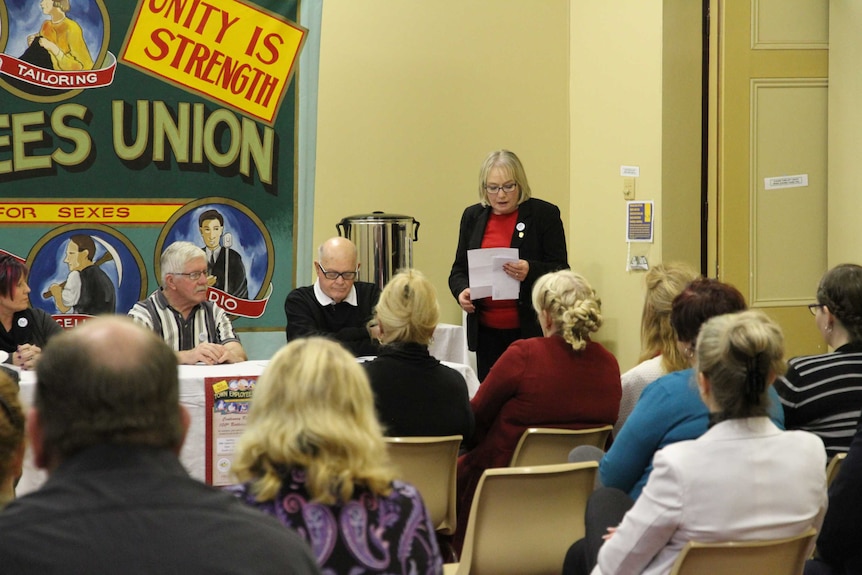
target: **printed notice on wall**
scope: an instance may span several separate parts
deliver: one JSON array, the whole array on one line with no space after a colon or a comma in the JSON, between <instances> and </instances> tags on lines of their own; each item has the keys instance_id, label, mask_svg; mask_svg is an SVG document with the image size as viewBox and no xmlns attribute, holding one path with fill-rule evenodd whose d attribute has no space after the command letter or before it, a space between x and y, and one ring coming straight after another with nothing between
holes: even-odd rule
<instances>
[{"instance_id":1,"label":"printed notice on wall","mask_svg":"<svg viewBox=\"0 0 862 575\"><path fill-rule=\"evenodd\" d=\"M232 463L238 440L245 428L252 397L258 375L242 377L205 377L206 416L206 483L216 486L232 485L237 481L232 472Z\"/></svg>"},{"instance_id":2,"label":"printed notice on wall","mask_svg":"<svg viewBox=\"0 0 862 575\"><path fill-rule=\"evenodd\" d=\"M626 207L627 211L626 242L653 242L654 224L653 211L654 205L654 201L628 201Z\"/></svg>"}]
</instances>

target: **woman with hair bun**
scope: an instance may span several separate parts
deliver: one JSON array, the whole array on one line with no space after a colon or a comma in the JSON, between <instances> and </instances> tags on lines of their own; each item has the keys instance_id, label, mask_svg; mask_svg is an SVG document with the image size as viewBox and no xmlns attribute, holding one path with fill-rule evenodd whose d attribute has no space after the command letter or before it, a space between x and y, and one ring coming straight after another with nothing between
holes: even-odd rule
<instances>
[{"instance_id":1,"label":"woman with hair bun","mask_svg":"<svg viewBox=\"0 0 862 575\"><path fill-rule=\"evenodd\" d=\"M797 357L790 360L787 373L774 384L784 407L786 425L788 429L802 429L819 435L824 443L829 457L848 450L857 428L862 408L862 266L854 264L841 264L826 272L817 289L817 303L808 306L815 318L815 323L827 345L835 351L829 353Z\"/></svg>"},{"instance_id":2,"label":"woman with hair bun","mask_svg":"<svg viewBox=\"0 0 862 575\"><path fill-rule=\"evenodd\" d=\"M563 574L624 575L644 574L664 575L670 572L681 549L687 542L750 541L792 537L821 526L826 508L825 454L820 439L809 432L780 430L768 417L771 401L768 391L776 376L784 371L782 334L779 326L758 310L713 317L704 324L696 341L696 378L699 395L709 411L710 429L699 438L672 444L654 454L654 468L640 498L635 502L618 490L611 488L596 490L588 505L586 537L571 547L563 569ZM591 509L610 510L615 504L618 508L602 517L590 516ZM629 511L621 508L622 499L628 499Z\"/></svg>"},{"instance_id":3,"label":"woman with hair bun","mask_svg":"<svg viewBox=\"0 0 862 575\"><path fill-rule=\"evenodd\" d=\"M428 436L461 435L467 440L472 434L474 421L465 380L457 371L442 364L428 352L428 347L439 319L439 306L433 284L418 270L406 269L393 276L381 292L375 311L382 345L376 359L363 364L367 371L375 398L375 405L385 433L390 436Z\"/></svg>"},{"instance_id":4,"label":"woman with hair bun","mask_svg":"<svg viewBox=\"0 0 862 575\"><path fill-rule=\"evenodd\" d=\"M617 416L621 394L619 366L613 355L600 344L590 339L602 324L601 301L585 278L569 269L543 275L537 280L532 292L532 300L544 336L514 341L494 365L471 402L476 419L473 449L460 457L458 467L458 530L456 537L462 538L475 489L482 474L487 468L508 466L515 448L523 432L531 426L576 429L613 424ZM458 538L454 544L459 547L461 542Z\"/></svg>"}]
</instances>

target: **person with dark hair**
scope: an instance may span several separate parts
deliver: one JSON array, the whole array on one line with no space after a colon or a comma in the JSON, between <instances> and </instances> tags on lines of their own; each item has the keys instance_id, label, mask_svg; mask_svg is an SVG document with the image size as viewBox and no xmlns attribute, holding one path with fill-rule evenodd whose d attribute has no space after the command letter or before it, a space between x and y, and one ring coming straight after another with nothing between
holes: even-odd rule
<instances>
[{"instance_id":1,"label":"person with dark hair","mask_svg":"<svg viewBox=\"0 0 862 575\"><path fill-rule=\"evenodd\" d=\"M121 316L97 318L60 335L45 351L38 365L33 408L28 417L28 436L36 465L49 473L44 487L10 503L0 514L0 560L4 573L27 574L104 573L144 574L159 573L227 573L319 574L308 546L278 522L244 506L232 496L191 479L177 458L190 422L188 414L179 402L178 372L173 351L155 335Z\"/></svg>"},{"instance_id":2,"label":"person with dark hair","mask_svg":"<svg viewBox=\"0 0 862 575\"><path fill-rule=\"evenodd\" d=\"M542 331L531 301L532 288L537 279L547 273L568 268L566 240L559 208L550 203L533 197L523 165L517 155L507 149L489 153L481 166L478 181L478 202L465 209L461 219L458 243L448 282L452 295L467 314L467 341L469 349L476 352L478 379L483 381L493 365L514 340L542 336ZM518 248L520 259L503 264L503 272L520 283L518 300L493 300L489 298L471 299L467 251L474 248Z\"/></svg>"},{"instance_id":3,"label":"person with dark hair","mask_svg":"<svg viewBox=\"0 0 862 575\"><path fill-rule=\"evenodd\" d=\"M208 266L207 285L223 291L238 298L248 298L248 285L245 267L240 254L230 246L232 242L227 239L232 238L231 234L224 235L224 219L221 213L214 209L209 209L199 215L199 230L205 245L204 250Z\"/></svg>"},{"instance_id":4,"label":"person with dark hair","mask_svg":"<svg viewBox=\"0 0 862 575\"><path fill-rule=\"evenodd\" d=\"M696 341L696 390L711 420L709 430L695 440L679 441L655 453L653 470L640 498L633 502L623 493L610 487L597 490L590 498L585 516L586 537L570 547L563 568L564 575L667 575L687 542L752 541L792 537L820 527L826 510L825 454L819 437L804 431L782 431L767 417L772 402L767 389L785 368L782 330L761 311L748 311L714 317L705 322Z\"/></svg>"},{"instance_id":5,"label":"person with dark hair","mask_svg":"<svg viewBox=\"0 0 862 575\"><path fill-rule=\"evenodd\" d=\"M9 254L0 254L0 363L10 364L23 369L33 369L41 353L42 349L50 338L63 330L51 316L42 310L31 307L29 297L30 289L27 282L29 271L26 265Z\"/></svg>"},{"instance_id":6,"label":"person with dark hair","mask_svg":"<svg viewBox=\"0 0 862 575\"><path fill-rule=\"evenodd\" d=\"M312 286L297 287L287 295L284 306L286 321L286 341L316 335L326 336L336 340L356 356L376 356L379 350L378 332L372 321L374 307L380 295L380 290L376 283L357 281L360 264L356 246L351 240L341 237L332 237L319 246L315 263L316 281Z\"/></svg>"},{"instance_id":7,"label":"person with dark hair","mask_svg":"<svg viewBox=\"0 0 862 575\"><path fill-rule=\"evenodd\" d=\"M796 357L790 360L787 373L776 382L775 386L784 407L787 429L802 429L819 435L824 443L829 457L847 451L859 423L862 406L862 266L854 264L841 264L827 271L821 279L817 290L816 303L808 306L814 316L815 324L828 347L835 351L829 353Z\"/></svg>"},{"instance_id":8,"label":"person with dark hair","mask_svg":"<svg viewBox=\"0 0 862 575\"><path fill-rule=\"evenodd\" d=\"M806 561L804 575L857 575L862 573L862 548L859 536L862 523L862 423L860 423L851 443L845 459L828 490L828 509L817 539L817 550L816 559Z\"/></svg>"},{"instance_id":9,"label":"person with dark hair","mask_svg":"<svg viewBox=\"0 0 862 575\"><path fill-rule=\"evenodd\" d=\"M76 234L71 236L67 245L66 256L63 261L69 266L70 273L62 284L51 284L48 295L54 298L56 306L61 313L92 315L115 313L116 309L115 286L106 273L94 261L96 249L95 242L91 236L84 234Z\"/></svg>"},{"instance_id":10,"label":"person with dark hair","mask_svg":"<svg viewBox=\"0 0 862 575\"><path fill-rule=\"evenodd\" d=\"M692 368L665 375L648 385L608 451L600 461L599 476L603 486L615 487L629 494L632 499L637 499L653 468L653 456L659 449L676 442L699 437L708 430L709 412L699 397L694 383L695 373ZM695 360L695 344L698 333L704 322L715 316L744 310L746 306L743 295L734 287L714 279L700 278L691 282L673 301L670 320L676 334L680 350L692 365ZM770 385L770 416L778 427L783 428L783 414L778 396Z\"/></svg>"},{"instance_id":11,"label":"person with dark hair","mask_svg":"<svg viewBox=\"0 0 862 575\"><path fill-rule=\"evenodd\" d=\"M15 485L22 474L25 449L24 437L25 433L25 419L21 404L18 397L19 391L18 385L6 374L0 370L0 510L15 498Z\"/></svg>"}]
</instances>

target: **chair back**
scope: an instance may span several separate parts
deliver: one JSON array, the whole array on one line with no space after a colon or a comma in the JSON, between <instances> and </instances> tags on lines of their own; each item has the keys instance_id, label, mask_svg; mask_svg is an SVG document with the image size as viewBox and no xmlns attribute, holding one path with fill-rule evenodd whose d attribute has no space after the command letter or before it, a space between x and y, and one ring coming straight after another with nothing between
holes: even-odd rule
<instances>
[{"instance_id":1,"label":"chair back","mask_svg":"<svg viewBox=\"0 0 862 575\"><path fill-rule=\"evenodd\" d=\"M802 534L794 537L775 540L706 543L690 542L685 545L674 563L671 575L736 575L741 574L800 575L817 532L813 527Z\"/></svg>"},{"instance_id":2,"label":"chair back","mask_svg":"<svg viewBox=\"0 0 862 575\"><path fill-rule=\"evenodd\" d=\"M847 453L843 452L835 455L830 459L826 469L826 475L827 487L829 486L838 474L841 465L846 457Z\"/></svg>"},{"instance_id":3,"label":"chair back","mask_svg":"<svg viewBox=\"0 0 862 575\"><path fill-rule=\"evenodd\" d=\"M576 447L583 445L591 445L603 450L608 436L613 428L610 424L600 427L575 430L552 428L529 428L524 431L515 449L510 465L511 467L530 466L563 463L568 461L569 452Z\"/></svg>"},{"instance_id":4,"label":"chair back","mask_svg":"<svg viewBox=\"0 0 862 575\"><path fill-rule=\"evenodd\" d=\"M390 437L386 439L389 454L392 461L400 473L400 478L416 487L423 499L435 528L439 532L445 534L453 534L456 524L456 482L458 453L462 439L461 435L433 437Z\"/></svg>"},{"instance_id":5,"label":"chair back","mask_svg":"<svg viewBox=\"0 0 862 575\"><path fill-rule=\"evenodd\" d=\"M597 468L597 462L584 462L530 467L498 468L487 469L479 481L470 511L460 563L446 566L445 573L455 572L460 575L559 575L569 545L584 536L584 514L587 500L592 491Z\"/></svg>"}]
</instances>

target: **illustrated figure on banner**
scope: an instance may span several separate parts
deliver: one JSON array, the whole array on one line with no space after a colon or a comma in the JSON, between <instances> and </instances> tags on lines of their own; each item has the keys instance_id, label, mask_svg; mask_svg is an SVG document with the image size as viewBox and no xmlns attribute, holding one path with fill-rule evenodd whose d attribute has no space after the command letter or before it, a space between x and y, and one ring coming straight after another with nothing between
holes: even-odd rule
<instances>
[{"instance_id":1,"label":"illustrated figure on banner","mask_svg":"<svg viewBox=\"0 0 862 575\"><path fill-rule=\"evenodd\" d=\"M51 61L50 69L67 71L80 70L92 70L94 64L81 27L78 23L66 16L71 9L70 0L40 0L39 4L43 14L50 17L43 22L38 33L29 35L27 39L28 46L33 48L34 42L49 53Z\"/></svg>"},{"instance_id":2,"label":"illustrated figure on banner","mask_svg":"<svg viewBox=\"0 0 862 575\"><path fill-rule=\"evenodd\" d=\"M77 234L70 237L63 262L69 266L70 273L64 282L52 284L44 297L52 297L58 310L62 313L93 315L116 312L116 301L115 286L109 277L100 267L103 263L113 260L119 263L119 258L115 256L113 247L99 238L95 237L107 250L98 260L94 262L96 248L94 237L84 234Z\"/></svg>"},{"instance_id":3,"label":"illustrated figure on banner","mask_svg":"<svg viewBox=\"0 0 862 575\"><path fill-rule=\"evenodd\" d=\"M208 286L216 288L236 297L246 299L248 295L248 286L245 267L240 254L232 248L233 238L231 233L224 233L224 217L220 212L214 209L210 209L200 214L198 220L200 233L203 240L208 269Z\"/></svg>"}]
</instances>

